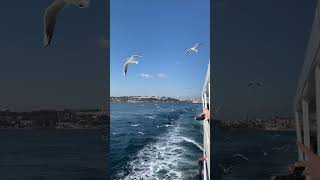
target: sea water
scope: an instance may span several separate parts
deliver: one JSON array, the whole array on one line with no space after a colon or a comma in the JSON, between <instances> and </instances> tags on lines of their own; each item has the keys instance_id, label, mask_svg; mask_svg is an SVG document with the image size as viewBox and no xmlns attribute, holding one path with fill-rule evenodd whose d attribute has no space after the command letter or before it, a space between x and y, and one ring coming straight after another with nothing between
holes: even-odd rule
<instances>
[{"instance_id":1,"label":"sea water","mask_svg":"<svg viewBox=\"0 0 320 180\"><path fill-rule=\"evenodd\" d=\"M90 129L9 129L0 129L0 179L3 180L85 180L106 180L106 146L105 141L102 137L101 133L98 130Z\"/></svg>"},{"instance_id":2,"label":"sea water","mask_svg":"<svg viewBox=\"0 0 320 180\"><path fill-rule=\"evenodd\" d=\"M212 151L212 159L211 164L213 167L213 179L220 180L224 179L233 180L267 180L273 175L288 175L288 165L294 163L298 158L296 143L296 136L295 131L272 131L248 129L230 129L214 128L211 133L212 141L211 147ZM232 166L229 172L224 173L222 166L225 168ZM247 158L247 159L238 156L232 157L236 154L240 154Z\"/></svg>"},{"instance_id":3,"label":"sea water","mask_svg":"<svg viewBox=\"0 0 320 180\"><path fill-rule=\"evenodd\" d=\"M202 146L203 138L203 131L201 122L194 120L194 117L201 112L201 104L184 104L162 103L113 103L111 106L111 140L110 144L111 150L111 179L147 179L154 180L159 179L163 180L178 179L194 179L198 171L198 158L203 156Z\"/></svg>"}]
</instances>

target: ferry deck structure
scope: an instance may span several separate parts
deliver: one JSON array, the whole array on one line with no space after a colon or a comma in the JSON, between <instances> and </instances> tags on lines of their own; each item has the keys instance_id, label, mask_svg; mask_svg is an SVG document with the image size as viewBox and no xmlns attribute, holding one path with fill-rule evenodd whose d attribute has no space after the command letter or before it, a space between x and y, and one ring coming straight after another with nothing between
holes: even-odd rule
<instances>
[{"instance_id":1,"label":"ferry deck structure","mask_svg":"<svg viewBox=\"0 0 320 180\"><path fill-rule=\"evenodd\" d=\"M300 76L298 80L298 86L296 91L296 95L294 101L294 112L296 127L296 133L297 141L304 144L306 147L310 148L311 144L318 150L314 153L320 154L320 4L318 0L317 5L315 10L315 14L310 36L306 51L304 62ZM298 147L298 160L307 160L307 158ZM311 142L311 139L315 139L316 140ZM311 178L308 175L307 180Z\"/></svg>"},{"instance_id":2,"label":"ferry deck structure","mask_svg":"<svg viewBox=\"0 0 320 180\"><path fill-rule=\"evenodd\" d=\"M203 122L203 157L201 162L203 163L202 166L203 174L202 179L205 180L210 180L210 119L205 119L201 122ZM207 70L206 77L204 83L202 94L202 107L205 111L206 110L210 111L210 62L209 62Z\"/></svg>"}]
</instances>

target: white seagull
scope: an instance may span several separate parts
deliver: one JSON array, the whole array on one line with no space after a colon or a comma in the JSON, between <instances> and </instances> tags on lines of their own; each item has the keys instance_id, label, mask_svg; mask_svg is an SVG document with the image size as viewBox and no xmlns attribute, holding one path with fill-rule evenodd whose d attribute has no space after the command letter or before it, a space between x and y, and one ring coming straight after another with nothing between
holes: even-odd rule
<instances>
[{"instance_id":1,"label":"white seagull","mask_svg":"<svg viewBox=\"0 0 320 180\"><path fill-rule=\"evenodd\" d=\"M141 57L143 56L137 55L132 55L131 57L127 58L127 60L125 64L123 66L123 75L126 76L128 69L128 65L131 64L138 64L137 58Z\"/></svg>"},{"instance_id":2,"label":"white seagull","mask_svg":"<svg viewBox=\"0 0 320 180\"><path fill-rule=\"evenodd\" d=\"M185 54L188 54L192 51L196 53L198 53L199 50L198 49L200 45L200 43L196 43L195 45L187 50Z\"/></svg>"},{"instance_id":3,"label":"white seagull","mask_svg":"<svg viewBox=\"0 0 320 180\"><path fill-rule=\"evenodd\" d=\"M56 22L56 19L58 14L62 9L68 5L74 5L80 8L86 8L89 6L90 2L90 0L56 0L46 9L44 17L44 47L48 47L52 39Z\"/></svg>"},{"instance_id":4,"label":"white seagull","mask_svg":"<svg viewBox=\"0 0 320 180\"><path fill-rule=\"evenodd\" d=\"M247 86L249 87L253 86L251 87L255 86L260 87L264 86L263 82L255 82L251 81L249 82L248 82Z\"/></svg>"},{"instance_id":5,"label":"white seagull","mask_svg":"<svg viewBox=\"0 0 320 180\"><path fill-rule=\"evenodd\" d=\"M168 124L164 124L166 125L158 126L157 127L157 128L164 127L168 128L169 127L173 127L175 125Z\"/></svg>"},{"instance_id":6,"label":"white seagull","mask_svg":"<svg viewBox=\"0 0 320 180\"><path fill-rule=\"evenodd\" d=\"M231 157L241 157L247 160L248 162L248 158L244 156L241 154L235 154Z\"/></svg>"},{"instance_id":7,"label":"white seagull","mask_svg":"<svg viewBox=\"0 0 320 180\"><path fill-rule=\"evenodd\" d=\"M156 115L151 115L153 116L145 116L145 118L154 119L155 119Z\"/></svg>"},{"instance_id":8,"label":"white seagull","mask_svg":"<svg viewBox=\"0 0 320 180\"><path fill-rule=\"evenodd\" d=\"M264 156L268 156L269 155L266 151L262 150Z\"/></svg>"},{"instance_id":9,"label":"white seagull","mask_svg":"<svg viewBox=\"0 0 320 180\"><path fill-rule=\"evenodd\" d=\"M281 150L283 148L281 147L273 147L272 150Z\"/></svg>"},{"instance_id":10,"label":"white seagull","mask_svg":"<svg viewBox=\"0 0 320 180\"><path fill-rule=\"evenodd\" d=\"M219 163L218 164L223 170L224 174L230 173L231 168L235 167L233 166L231 166L227 168L226 168Z\"/></svg>"}]
</instances>

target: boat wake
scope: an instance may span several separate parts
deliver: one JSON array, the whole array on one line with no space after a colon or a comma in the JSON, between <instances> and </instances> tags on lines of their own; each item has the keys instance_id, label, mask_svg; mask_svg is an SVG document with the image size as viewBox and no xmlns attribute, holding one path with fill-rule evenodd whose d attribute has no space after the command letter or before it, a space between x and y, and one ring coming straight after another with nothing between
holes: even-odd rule
<instances>
[{"instance_id":1,"label":"boat wake","mask_svg":"<svg viewBox=\"0 0 320 180\"><path fill-rule=\"evenodd\" d=\"M158 137L156 141L148 144L138 151L137 155L134 156L132 160L127 163L126 170L120 172L117 176L118 179L130 180L133 179L146 179L163 180L184 179L188 176L187 180L193 173L190 171L196 171L196 169L192 169L188 171L180 167L190 167L190 165L195 163L186 161L184 156L188 154L188 148L184 147L182 142L187 142L194 145L203 151L202 147L198 143L191 139L181 136L179 126L176 126L171 130L159 137Z\"/></svg>"}]
</instances>

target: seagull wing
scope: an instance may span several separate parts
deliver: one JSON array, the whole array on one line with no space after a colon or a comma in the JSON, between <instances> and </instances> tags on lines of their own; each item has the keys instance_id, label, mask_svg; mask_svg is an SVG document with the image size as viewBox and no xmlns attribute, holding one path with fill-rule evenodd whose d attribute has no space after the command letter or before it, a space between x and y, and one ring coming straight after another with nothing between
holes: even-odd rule
<instances>
[{"instance_id":1,"label":"seagull wing","mask_svg":"<svg viewBox=\"0 0 320 180\"><path fill-rule=\"evenodd\" d=\"M191 48L189 48L186 52L185 54L188 54L191 50Z\"/></svg>"},{"instance_id":2,"label":"seagull wing","mask_svg":"<svg viewBox=\"0 0 320 180\"><path fill-rule=\"evenodd\" d=\"M141 57L143 56L139 55L132 55L131 58L134 59Z\"/></svg>"},{"instance_id":3,"label":"seagull wing","mask_svg":"<svg viewBox=\"0 0 320 180\"><path fill-rule=\"evenodd\" d=\"M226 169L219 163L218 164L225 172Z\"/></svg>"},{"instance_id":4,"label":"seagull wing","mask_svg":"<svg viewBox=\"0 0 320 180\"><path fill-rule=\"evenodd\" d=\"M56 0L46 9L44 17L44 47L48 47L52 39L56 22L56 18L58 14L67 4L64 0Z\"/></svg>"},{"instance_id":5,"label":"seagull wing","mask_svg":"<svg viewBox=\"0 0 320 180\"><path fill-rule=\"evenodd\" d=\"M198 48L200 45L200 43L196 43L194 46L194 48Z\"/></svg>"},{"instance_id":6,"label":"seagull wing","mask_svg":"<svg viewBox=\"0 0 320 180\"><path fill-rule=\"evenodd\" d=\"M226 169L229 171L234 167L236 166L231 166Z\"/></svg>"},{"instance_id":7,"label":"seagull wing","mask_svg":"<svg viewBox=\"0 0 320 180\"><path fill-rule=\"evenodd\" d=\"M243 158L247 160L249 159L247 158L241 154L236 154L234 155L233 156L233 157L237 157L238 156Z\"/></svg>"},{"instance_id":8,"label":"seagull wing","mask_svg":"<svg viewBox=\"0 0 320 180\"><path fill-rule=\"evenodd\" d=\"M123 75L126 76L128 69L129 62L126 62L123 67Z\"/></svg>"}]
</instances>

